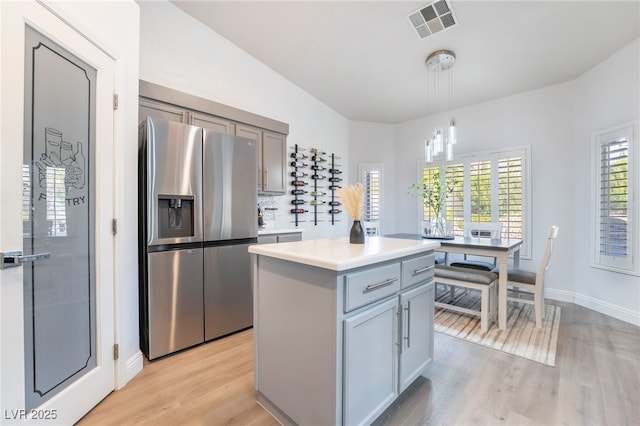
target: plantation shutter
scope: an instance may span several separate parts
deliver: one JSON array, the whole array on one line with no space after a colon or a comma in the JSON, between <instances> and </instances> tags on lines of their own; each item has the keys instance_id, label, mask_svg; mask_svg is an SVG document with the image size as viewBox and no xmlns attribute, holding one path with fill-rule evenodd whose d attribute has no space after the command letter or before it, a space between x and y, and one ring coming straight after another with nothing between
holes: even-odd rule
<instances>
[{"instance_id":1,"label":"plantation shutter","mask_svg":"<svg viewBox=\"0 0 640 426\"><path fill-rule=\"evenodd\" d=\"M425 185L429 186L433 185L433 179L434 173L437 173L440 169L440 167L425 167L423 170L422 180ZM423 221L431 221L435 217L435 213L431 207L426 207L423 202Z\"/></svg>"},{"instance_id":2,"label":"plantation shutter","mask_svg":"<svg viewBox=\"0 0 640 426\"><path fill-rule=\"evenodd\" d=\"M464 236L464 222L501 222L503 226L501 238L523 239L520 254L521 258L529 258L531 248L530 235L530 207L528 186L529 155L527 146L507 150L466 154L456 159L456 163L435 163L424 167L422 171L423 181L430 185L433 174L438 171L445 177L442 183L454 188L446 200L445 207L447 226L451 228L454 235ZM431 221L433 214L431 210L423 206L423 221Z\"/></svg>"},{"instance_id":3,"label":"plantation shutter","mask_svg":"<svg viewBox=\"0 0 640 426\"><path fill-rule=\"evenodd\" d=\"M445 171L446 181L453 184L453 191L446 200L446 221L451 224L453 231L453 235L463 236L464 213L464 164L455 164L451 165L447 165Z\"/></svg>"},{"instance_id":4,"label":"plantation shutter","mask_svg":"<svg viewBox=\"0 0 640 426\"><path fill-rule=\"evenodd\" d=\"M367 222L375 222L380 220L380 200L381 171L377 169L363 169L363 174L362 176L365 196L363 218Z\"/></svg>"},{"instance_id":5,"label":"plantation shutter","mask_svg":"<svg viewBox=\"0 0 640 426\"><path fill-rule=\"evenodd\" d=\"M470 222L492 222L491 207L491 161L479 161L470 163L470 180L471 184L470 205Z\"/></svg>"},{"instance_id":6,"label":"plantation shutter","mask_svg":"<svg viewBox=\"0 0 640 426\"><path fill-rule=\"evenodd\" d=\"M625 138L601 144L600 150L600 198L599 219L600 223L599 242L600 255L618 257L626 257L628 253L628 235L627 231L628 209L628 197L629 147L628 140Z\"/></svg>"},{"instance_id":7,"label":"plantation shutter","mask_svg":"<svg viewBox=\"0 0 640 426\"><path fill-rule=\"evenodd\" d=\"M523 239L523 202L524 198L523 193L523 157L511 157L498 160L499 219L502 224L502 238Z\"/></svg>"}]
</instances>

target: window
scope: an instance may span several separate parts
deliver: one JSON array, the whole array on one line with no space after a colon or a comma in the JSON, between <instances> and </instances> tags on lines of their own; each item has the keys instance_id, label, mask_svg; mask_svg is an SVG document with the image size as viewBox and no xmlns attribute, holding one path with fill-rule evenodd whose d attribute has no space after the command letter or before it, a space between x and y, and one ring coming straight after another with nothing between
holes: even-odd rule
<instances>
[{"instance_id":1,"label":"window","mask_svg":"<svg viewBox=\"0 0 640 426\"><path fill-rule=\"evenodd\" d=\"M525 195L523 173L523 158L518 156L504 158L498 161L499 218L502 223L502 235L508 238L523 239L523 207L525 204L523 198L523 193Z\"/></svg>"},{"instance_id":2,"label":"window","mask_svg":"<svg viewBox=\"0 0 640 426\"><path fill-rule=\"evenodd\" d=\"M423 170L423 174L422 179L425 184L429 186L433 185L434 173L438 172L440 168L438 167L425 167ZM430 221L435 215L434 211L431 207L423 206L423 221Z\"/></svg>"},{"instance_id":3,"label":"window","mask_svg":"<svg viewBox=\"0 0 640 426\"><path fill-rule=\"evenodd\" d=\"M445 172L446 179L453 183L453 191L446 201L445 206L445 217L447 221L452 227L452 229L456 230L456 234L461 235L461 230L463 229L464 217L464 168L462 164L446 165Z\"/></svg>"},{"instance_id":4,"label":"window","mask_svg":"<svg viewBox=\"0 0 640 426\"><path fill-rule=\"evenodd\" d=\"M440 171L441 178L448 183L453 183L453 190L445 202L445 217L454 234L462 237L464 222L502 222L502 238L515 238L522 239L521 257L526 258L530 256L529 189L528 181L529 147L522 147L499 151L495 151L466 154L451 163L431 164L423 168L423 179L430 180L435 171ZM423 207L423 221L431 221L434 213Z\"/></svg>"},{"instance_id":5,"label":"window","mask_svg":"<svg viewBox=\"0 0 640 426\"><path fill-rule=\"evenodd\" d=\"M470 205L471 209L469 222L492 222L491 207L491 161L479 161L470 163L469 180L470 178Z\"/></svg>"},{"instance_id":6,"label":"window","mask_svg":"<svg viewBox=\"0 0 640 426\"><path fill-rule=\"evenodd\" d=\"M380 164L362 164L360 167L360 177L364 190L363 221L367 235L379 235L380 229L381 190L382 176L382 172L383 166Z\"/></svg>"},{"instance_id":7,"label":"window","mask_svg":"<svg viewBox=\"0 0 640 426\"><path fill-rule=\"evenodd\" d=\"M593 224L595 229L593 244L593 263L595 267L636 275L640 274L639 262L635 260L638 250L638 233L634 231L638 222L638 207L634 200L637 182L634 178L638 173L637 148L638 122L595 133L593 140L594 174L593 195Z\"/></svg>"},{"instance_id":8,"label":"window","mask_svg":"<svg viewBox=\"0 0 640 426\"><path fill-rule=\"evenodd\" d=\"M39 196L46 197L46 219L48 227L47 232L47 236L59 237L63 237L67 235L66 223L66 203L65 168L47 166L39 169L39 174L38 178L41 186L45 192ZM22 164L22 211L23 233L25 237L31 236L32 230L32 202L31 173L29 165Z\"/></svg>"}]
</instances>

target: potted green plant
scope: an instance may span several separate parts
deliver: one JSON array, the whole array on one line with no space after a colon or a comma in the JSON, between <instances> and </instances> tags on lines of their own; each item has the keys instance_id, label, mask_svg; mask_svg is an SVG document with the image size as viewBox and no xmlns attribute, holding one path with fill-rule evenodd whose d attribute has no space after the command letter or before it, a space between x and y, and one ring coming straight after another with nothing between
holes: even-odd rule
<instances>
[{"instance_id":1,"label":"potted green plant","mask_svg":"<svg viewBox=\"0 0 640 426\"><path fill-rule=\"evenodd\" d=\"M422 199L424 206L431 210L433 214L431 222L431 228L425 230L425 234L438 238L449 237L446 224L446 219L443 214L444 206L448 197L453 191L457 181L447 180L442 186L440 171L438 170L433 172L430 179L425 177L419 182L412 184L408 187L408 193L413 196Z\"/></svg>"}]
</instances>

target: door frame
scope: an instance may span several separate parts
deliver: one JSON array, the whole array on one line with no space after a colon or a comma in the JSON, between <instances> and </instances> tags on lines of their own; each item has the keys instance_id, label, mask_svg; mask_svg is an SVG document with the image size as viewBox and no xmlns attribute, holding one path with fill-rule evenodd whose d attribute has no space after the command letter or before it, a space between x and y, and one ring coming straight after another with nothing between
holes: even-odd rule
<instances>
[{"instance_id":1,"label":"door frame","mask_svg":"<svg viewBox=\"0 0 640 426\"><path fill-rule=\"evenodd\" d=\"M112 65L112 72L97 76L97 92L103 92L104 78L108 78L108 85L115 94L119 67L115 56L96 43L86 31L81 31L60 13L55 11L56 6L37 2L18 2L12 5L0 7L0 18L3 28L0 34L1 51L0 92L1 96L0 139L0 170L14 170L8 173L0 173L0 201L5 206L16 206L22 198L22 186L15 180L18 173L15 169L17 159L23 159L24 85L24 27L26 23L84 60L88 56L82 53L87 49L99 49ZM115 281L116 263L114 238L111 234L111 219L115 217L116 207L116 136L118 131L114 114L110 120L111 143L96 163L96 193L100 193L100 200L96 200L96 236L95 240L96 262L96 316L102 323L97 324L96 335L98 368L105 367L110 376L111 390L115 388L117 372L112 343L100 345L104 336L109 341L115 343L117 303ZM19 410L25 407L23 292L23 267L0 270L0 368L3 378L0 384L1 423L8 420L4 414L6 410ZM20 250L22 246L22 232L20 208L2 208L0 214L0 251ZM58 413L57 420L74 422L91 409L79 405L78 409L68 413ZM96 134L100 131L100 114L108 114L103 105L97 104ZM38 407L43 410L55 409L58 396ZM101 300L107 300L107 310L99 306ZM104 179L100 171L105 170L110 179ZM73 43L60 42L59 37L65 40L74 39ZM71 392L66 388L59 395ZM99 75L102 68L95 65ZM108 167L99 167L100 161ZM21 37L9 37L20 33ZM107 262L102 262L106 255Z\"/></svg>"}]
</instances>

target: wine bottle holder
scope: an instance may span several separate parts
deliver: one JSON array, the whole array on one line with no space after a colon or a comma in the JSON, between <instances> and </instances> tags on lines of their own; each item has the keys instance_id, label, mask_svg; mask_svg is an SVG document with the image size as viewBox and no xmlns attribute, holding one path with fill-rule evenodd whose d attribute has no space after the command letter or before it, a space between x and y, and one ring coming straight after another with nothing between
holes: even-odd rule
<instances>
[{"instance_id":1,"label":"wine bottle holder","mask_svg":"<svg viewBox=\"0 0 640 426\"><path fill-rule=\"evenodd\" d=\"M296 144L289 156L289 164L293 170L289 173L291 189L290 193L293 197L291 204L290 213L294 215L294 221L296 228L301 221L301 216L310 211L304 208L306 202L303 196L308 193L308 184L307 179L309 175L308 170L308 155L304 154L305 149L300 147Z\"/></svg>"},{"instance_id":2,"label":"wine bottle holder","mask_svg":"<svg viewBox=\"0 0 640 426\"><path fill-rule=\"evenodd\" d=\"M334 161L339 158L334 153L330 154L316 148L310 148L306 154L306 149L300 147L296 144L289 156L289 163L292 169L290 173L289 172L292 198L290 212L295 216L293 221L297 227L306 213L313 215L312 221L314 225L325 221L322 214L329 214L332 226L338 221L336 215L342 213L341 204L335 191L341 187L342 180L340 166ZM308 194L309 200L304 199Z\"/></svg>"}]
</instances>

